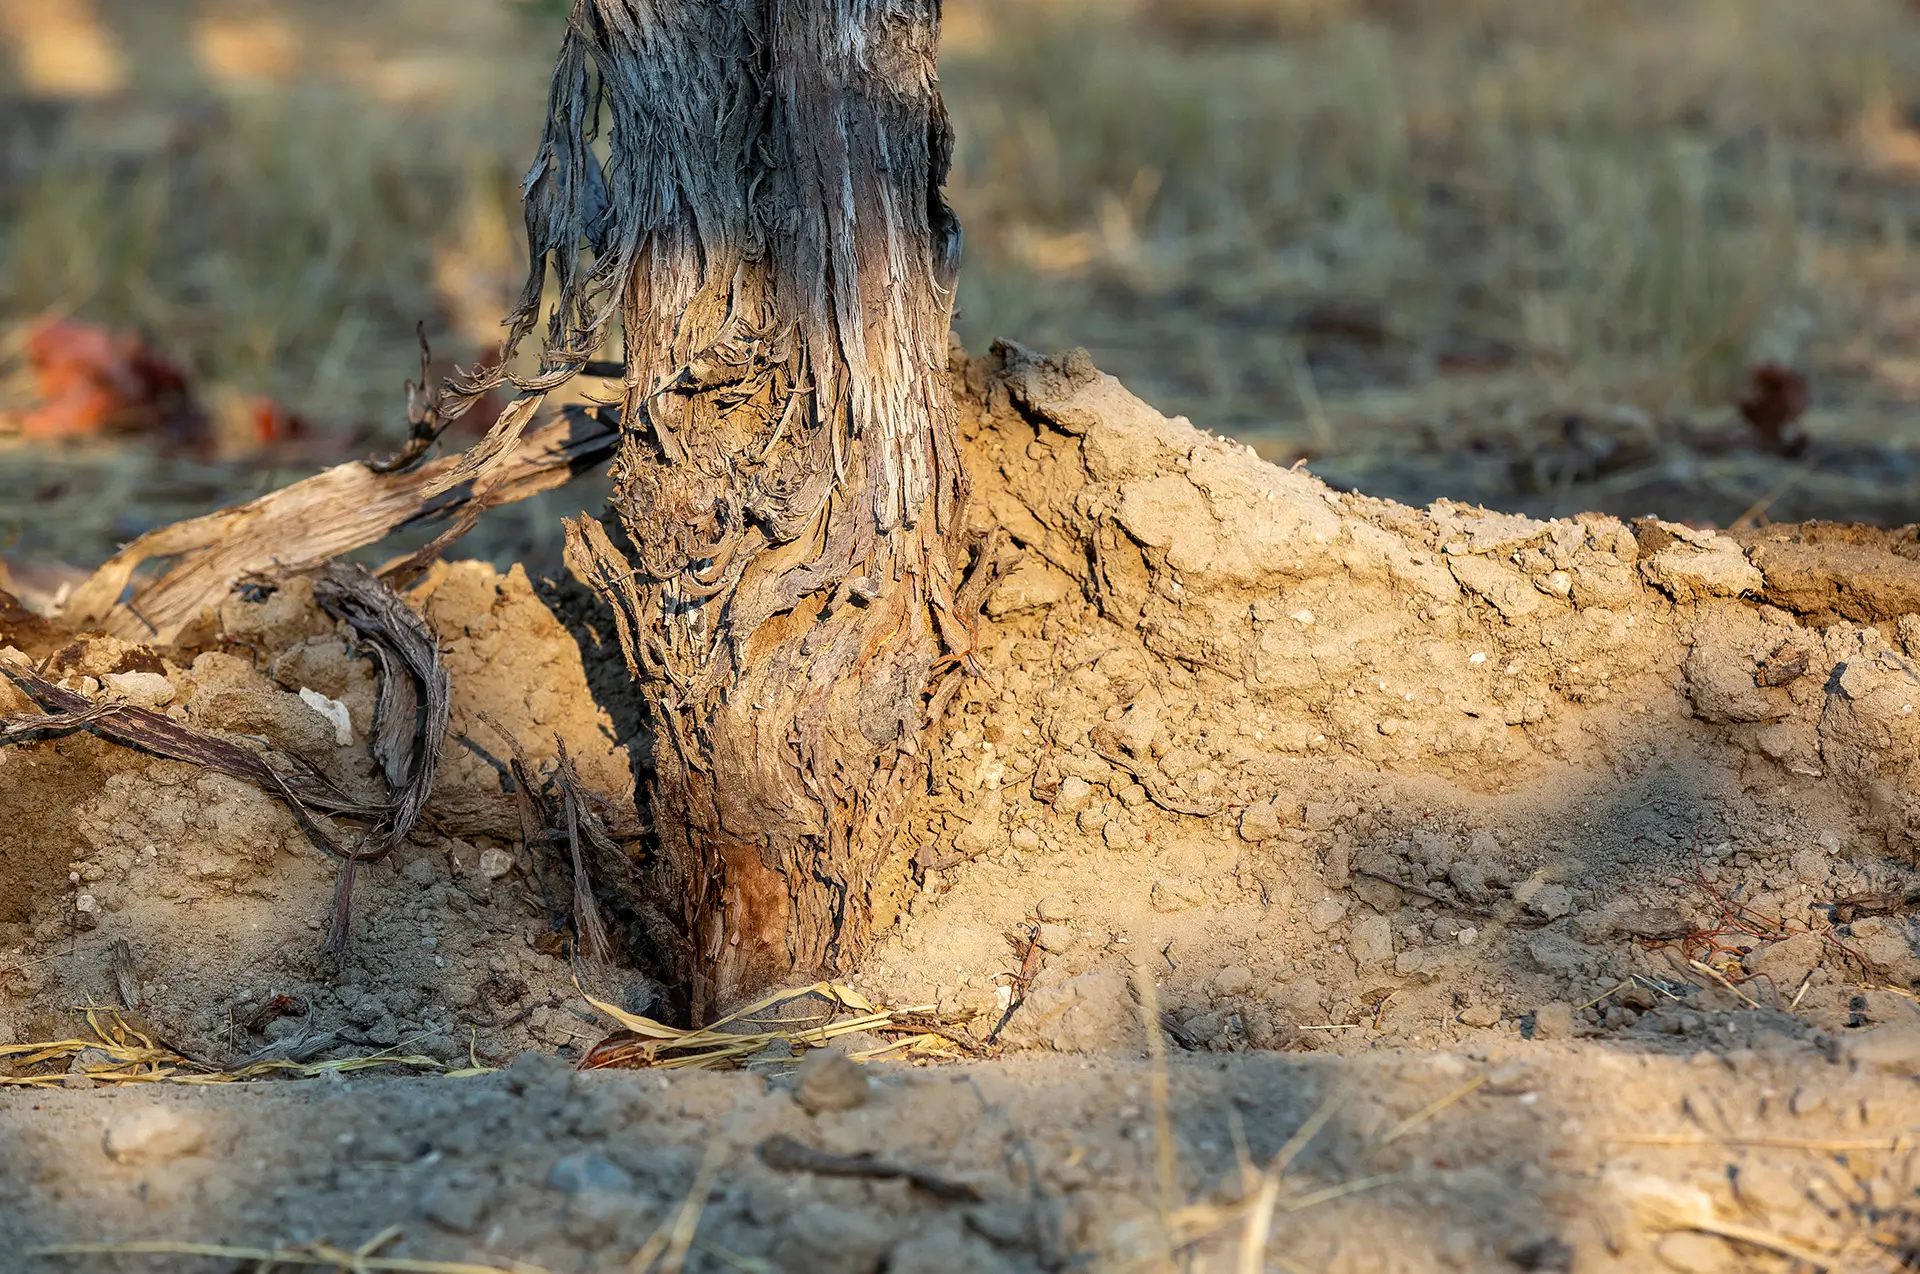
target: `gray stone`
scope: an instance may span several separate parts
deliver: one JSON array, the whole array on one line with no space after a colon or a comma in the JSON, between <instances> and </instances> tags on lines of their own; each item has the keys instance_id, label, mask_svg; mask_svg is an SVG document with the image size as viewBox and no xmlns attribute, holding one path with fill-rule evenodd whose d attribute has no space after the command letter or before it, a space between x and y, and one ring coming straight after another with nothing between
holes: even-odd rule
<instances>
[{"instance_id":1,"label":"gray stone","mask_svg":"<svg viewBox=\"0 0 1920 1274\"><path fill-rule=\"evenodd\" d=\"M650 1205L630 1192L590 1188L571 1195L566 1211L566 1233L575 1243L589 1247L597 1247L613 1243L621 1237L623 1230L640 1231L651 1215Z\"/></svg>"},{"instance_id":2,"label":"gray stone","mask_svg":"<svg viewBox=\"0 0 1920 1274\"><path fill-rule=\"evenodd\" d=\"M1469 859L1462 859L1450 865L1446 878L1463 900L1472 903L1483 903L1492 900L1496 870L1489 864Z\"/></svg>"},{"instance_id":3,"label":"gray stone","mask_svg":"<svg viewBox=\"0 0 1920 1274\"><path fill-rule=\"evenodd\" d=\"M1574 909L1571 890L1563 884L1529 882L1515 891L1515 897L1532 913L1549 920L1559 919L1571 913Z\"/></svg>"},{"instance_id":4,"label":"gray stone","mask_svg":"<svg viewBox=\"0 0 1920 1274\"><path fill-rule=\"evenodd\" d=\"M869 1098L871 1091L868 1075L862 1067L834 1048L823 1048L809 1051L796 1072L795 1100L810 1114L845 1111L863 1105Z\"/></svg>"},{"instance_id":5,"label":"gray stone","mask_svg":"<svg viewBox=\"0 0 1920 1274\"><path fill-rule=\"evenodd\" d=\"M1528 954L1534 965L1543 972L1560 976L1569 976L1580 971L1591 957L1589 949L1565 934L1549 931L1537 934L1528 943Z\"/></svg>"},{"instance_id":6,"label":"gray stone","mask_svg":"<svg viewBox=\"0 0 1920 1274\"><path fill-rule=\"evenodd\" d=\"M479 1229L491 1208L491 1192L479 1183L457 1177L446 1177L431 1183L421 1195L418 1209L421 1215L441 1228L456 1234L472 1234Z\"/></svg>"},{"instance_id":7,"label":"gray stone","mask_svg":"<svg viewBox=\"0 0 1920 1274\"><path fill-rule=\"evenodd\" d=\"M555 1162L547 1177L547 1186L571 1195L590 1190L618 1192L631 1192L634 1188L634 1180L626 1170L602 1155L589 1151L581 1151L563 1157Z\"/></svg>"},{"instance_id":8,"label":"gray stone","mask_svg":"<svg viewBox=\"0 0 1920 1274\"><path fill-rule=\"evenodd\" d=\"M205 1143L205 1131L200 1123L168 1107L155 1105L135 1110L114 1118L105 1129L102 1146L110 1159L123 1164L149 1166L165 1163L200 1151Z\"/></svg>"},{"instance_id":9,"label":"gray stone","mask_svg":"<svg viewBox=\"0 0 1920 1274\"><path fill-rule=\"evenodd\" d=\"M1612 937L1618 931L1619 918L1616 913L1606 910L1593 910L1576 915L1569 925L1571 934L1580 941L1587 943L1601 943Z\"/></svg>"},{"instance_id":10,"label":"gray stone","mask_svg":"<svg viewBox=\"0 0 1920 1274\"><path fill-rule=\"evenodd\" d=\"M1357 876L1352 885L1352 892L1370 907L1384 915L1397 911L1403 900L1402 890L1392 883L1368 876Z\"/></svg>"},{"instance_id":11,"label":"gray stone","mask_svg":"<svg viewBox=\"0 0 1920 1274\"><path fill-rule=\"evenodd\" d=\"M567 1062L552 1054L533 1051L520 1053L511 1061L505 1071L506 1082L510 1092L520 1096L543 1095L562 1097L570 1090L574 1079L573 1069Z\"/></svg>"},{"instance_id":12,"label":"gray stone","mask_svg":"<svg viewBox=\"0 0 1920 1274\"><path fill-rule=\"evenodd\" d=\"M789 1213L777 1243L782 1268L814 1274L878 1274L897 1235L872 1211L840 1207L820 1200L803 1204Z\"/></svg>"}]
</instances>

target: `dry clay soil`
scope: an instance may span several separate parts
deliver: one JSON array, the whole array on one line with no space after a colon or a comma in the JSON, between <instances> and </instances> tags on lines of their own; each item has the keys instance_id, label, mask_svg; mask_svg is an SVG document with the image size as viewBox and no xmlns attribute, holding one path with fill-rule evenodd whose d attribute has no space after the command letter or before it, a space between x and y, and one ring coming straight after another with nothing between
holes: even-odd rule
<instances>
[{"instance_id":1,"label":"dry clay soil","mask_svg":"<svg viewBox=\"0 0 1920 1274\"><path fill-rule=\"evenodd\" d=\"M267 1247L403 1233L384 1255L568 1271L624 1268L658 1231L670 1266L717 1271L1894 1269L1920 1249L1920 929L1907 904L1920 819L1920 549L1911 533L1805 526L1729 535L1597 515L1550 523L1441 503L1420 510L1342 492L1149 409L1079 354L1048 361L1007 346L955 367L980 521L1025 553L990 598L975 676L950 707L876 906L897 917L847 982L877 1004L926 1007L990 1053L954 1063L797 1061L776 1046L738 1072L575 1070L609 1025L578 993L500 773L510 733L540 759L563 741L592 789L627 804L643 737L605 617L577 585L466 562L440 566L407 594L443 643L455 693L452 727L424 831L360 883L348 956L320 955L333 871L275 799L242 783L75 735L0 752L0 1045L84 1035L77 1006L104 1005L184 1054L221 1067L278 1051L325 1060L395 1050L487 1074L360 1072L238 1085L115 1084L72 1073L57 1088L0 1088L0 1267L16 1269L239 1269L188 1255L34 1255L33 1245L165 1240ZM162 651L64 633L7 610L0 642L78 688L124 696L366 785L374 672L296 579L263 600L230 599L212 648ZM822 1174L766 1149L777 1138L939 1178ZM662 1001L644 973L599 971L593 991L638 1013Z\"/></svg>"}]
</instances>

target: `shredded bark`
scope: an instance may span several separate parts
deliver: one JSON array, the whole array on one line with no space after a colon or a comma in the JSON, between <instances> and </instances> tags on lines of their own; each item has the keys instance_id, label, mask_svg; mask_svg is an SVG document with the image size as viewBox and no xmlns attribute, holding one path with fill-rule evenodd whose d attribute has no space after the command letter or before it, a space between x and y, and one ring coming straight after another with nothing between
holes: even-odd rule
<instances>
[{"instance_id":1,"label":"shredded bark","mask_svg":"<svg viewBox=\"0 0 1920 1274\"><path fill-rule=\"evenodd\" d=\"M437 641L425 622L384 583L359 566L331 564L314 583L315 598L328 612L345 621L374 656L379 672L373 735L373 753L390 792L389 814L346 856L339 878L327 943L328 950L343 950L349 934L351 891L359 863L386 856L411 833L430 797L439 755L444 748L451 709L451 685Z\"/></svg>"},{"instance_id":2,"label":"shredded bark","mask_svg":"<svg viewBox=\"0 0 1920 1274\"><path fill-rule=\"evenodd\" d=\"M282 772L258 754L230 740L177 722L161 713L108 698L95 699L46 680L23 663L0 659L0 673L43 709L44 715L19 715L0 721L0 744L28 742L85 729L119 745L226 774L282 798L312 842L332 855L348 854L313 816L316 811L359 820L379 820L389 813L388 807L368 804L346 794L309 767Z\"/></svg>"},{"instance_id":3,"label":"shredded bark","mask_svg":"<svg viewBox=\"0 0 1920 1274\"><path fill-rule=\"evenodd\" d=\"M387 856L415 827L430 796L438 757L445 744L452 690L435 638L426 624L383 583L360 567L332 564L315 583L315 597L331 613L347 622L375 659L379 671L373 751L389 793L377 804L350 797L303 762L285 772L246 747L152 711L106 697L96 699L53 683L23 663L0 659L0 671L43 711L0 721L0 746L85 729L121 745L227 774L281 798L313 844L342 861L327 937L327 950L343 950L348 938L352 889L359 864ZM349 845L317 820L318 812L366 823L366 830Z\"/></svg>"},{"instance_id":4,"label":"shredded bark","mask_svg":"<svg viewBox=\"0 0 1920 1274\"><path fill-rule=\"evenodd\" d=\"M645 829L629 822L616 829L607 822L608 803L587 789L563 741L556 735L557 758L550 779L538 774L518 738L489 714L480 718L508 744L511 755L508 765L521 827L521 842L538 879L553 929L570 922L580 955L594 962L610 961L614 950L596 894L596 878L615 884L617 897L636 897L636 866L615 838L615 832L639 836ZM566 907L558 906L549 871L555 858L561 858L570 881ZM556 851L561 844L567 848L563 856Z\"/></svg>"},{"instance_id":5,"label":"shredded bark","mask_svg":"<svg viewBox=\"0 0 1920 1274\"><path fill-rule=\"evenodd\" d=\"M630 909L665 924L651 939L672 957L671 979L690 987L695 1015L781 978L848 962L880 924L867 887L889 857L945 662L972 669L972 634L954 591L969 548L961 514L967 494L946 361L960 228L942 194L953 141L936 83L938 0L851 5L842 0L576 0L550 90L547 123L525 187L530 268L499 367L448 384L441 420L508 384L519 394L474 449L433 483L486 486L518 456L519 434L540 400L617 337L624 346L622 433L614 506L626 545L589 520L569 527L569 562L613 607L623 649L657 729L648 804L660 845ZM510 373L514 352L539 324L549 294L540 370L529 377Z\"/></svg>"}]
</instances>

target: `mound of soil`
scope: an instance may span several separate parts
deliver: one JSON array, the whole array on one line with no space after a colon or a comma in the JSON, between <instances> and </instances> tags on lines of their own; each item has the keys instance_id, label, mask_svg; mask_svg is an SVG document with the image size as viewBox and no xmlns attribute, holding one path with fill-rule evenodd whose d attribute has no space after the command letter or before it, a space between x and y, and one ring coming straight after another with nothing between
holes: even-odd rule
<instances>
[{"instance_id":1,"label":"mound of soil","mask_svg":"<svg viewBox=\"0 0 1920 1274\"><path fill-rule=\"evenodd\" d=\"M977 677L950 708L886 884L898 918L850 982L875 1002L932 1005L951 1029L1026 1058L945 1068L886 1067L823 1105L788 1059L763 1055L744 1075L572 1074L568 1065L607 1028L579 997L502 773L510 733L536 760L567 748L595 793L628 807L646 747L579 591L472 563L438 567L408 595L447 649L455 716L427 820L401 856L363 876L348 958L319 953L332 873L276 800L245 786L77 737L0 751L6 941L0 1043L71 1037L74 1005L114 1002L177 1049L222 1065L294 1045L319 1058L400 1046L453 1062L517 1059L499 1077L334 1079L189 1092L97 1088L0 1106L11 1152L0 1170L0 1241L172 1238L268 1246L405 1229L405 1255L619 1269L685 1206L685 1267L802 1270L1233 1268L1261 1216L1291 1265L1327 1269L1738 1269L1911 1249L1920 1208L1909 1173L1920 1040L1920 923L1913 918L1920 619L1906 607L1907 535L1777 527L1741 540L1650 519L1535 519L1442 502L1419 509L1334 490L1147 408L1079 354L1052 361L1006 346L956 367L979 518L1026 551L989 603ZM295 579L264 600L226 603L218 649L155 651L102 638L29 652L78 689L110 688L355 783L369 778L373 673ZM596 993L641 1013L659 999L644 971L596 972ZM1260 1205L1263 1168L1318 1110L1327 1121ZM113 971L123 941L139 972L127 994ZM1159 1049L1171 1051L1168 1105L1156 1102Z\"/></svg>"}]
</instances>

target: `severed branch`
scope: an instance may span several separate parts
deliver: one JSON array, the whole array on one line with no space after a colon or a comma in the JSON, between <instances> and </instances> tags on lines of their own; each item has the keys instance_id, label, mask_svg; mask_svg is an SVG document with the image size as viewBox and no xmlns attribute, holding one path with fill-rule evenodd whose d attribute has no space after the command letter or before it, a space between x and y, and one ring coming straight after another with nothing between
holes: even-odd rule
<instances>
[{"instance_id":1,"label":"severed branch","mask_svg":"<svg viewBox=\"0 0 1920 1274\"><path fill-rule=\"evenodd\" d=\"M283 576L317 568L332 559L407 528L452 522L454 526L430 546L436 554L472 525L482 512L555 488L607 460L619 438L619 424L608 410L570 404L552 421L529 434L481 487L470 482L436 495L431 488L454 471L460 458L447 458L402 471L381 472L359 460L337 466L248 503L147 532L103 565L76 590L61 616L65 625L144 643L170 644L205 611L218 606L236 583L251 576ZM142 565L170 558L157 575L135 582ZM417 553L405 565L424 565Z\"/></svg>"}]
</instances>

